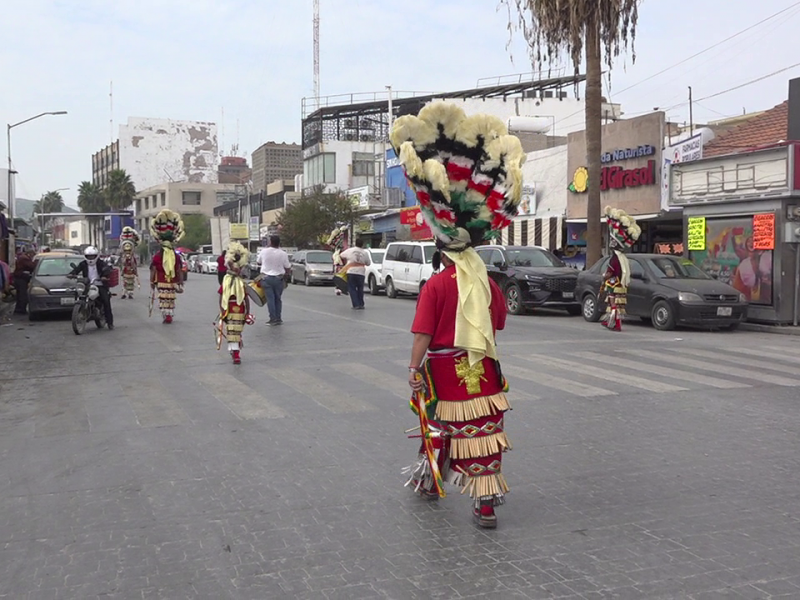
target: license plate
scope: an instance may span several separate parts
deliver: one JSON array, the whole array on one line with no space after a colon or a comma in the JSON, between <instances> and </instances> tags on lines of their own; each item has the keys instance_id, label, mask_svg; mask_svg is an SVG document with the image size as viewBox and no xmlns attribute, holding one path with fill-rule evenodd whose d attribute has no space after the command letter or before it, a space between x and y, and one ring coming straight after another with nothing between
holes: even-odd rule
<instances>
[{"instance_id":1,"label":"license plate","mask_svg":"<svg viewBox=\"0 0 800 600\"><path fill-rule=\"evenodd\" d=\"M563 292L562 294L563 298L568 299L573 299L574 297L574 293L572 292Z\"/></svg>"},{"instance_id":2,"label":"license plate","mask_svg":"<svg viewBox=\"0 0 800 600\"><path fill-rule=\"evenodd\" d=\"M717 310L717 316L724 317L728 317L732 316L732 307L718 307Z\"/></svg>"},{"instance_id":3,"label":"license plate","mask_svg":"<svg viewBox=\"0 0 800 600\"><path fill-rule=\"evenodd\" d=\"M62 305L74 305L76 301L74 298L68 297L64 297L60 299L61 306Z\"/></svg>"}]
</instances>

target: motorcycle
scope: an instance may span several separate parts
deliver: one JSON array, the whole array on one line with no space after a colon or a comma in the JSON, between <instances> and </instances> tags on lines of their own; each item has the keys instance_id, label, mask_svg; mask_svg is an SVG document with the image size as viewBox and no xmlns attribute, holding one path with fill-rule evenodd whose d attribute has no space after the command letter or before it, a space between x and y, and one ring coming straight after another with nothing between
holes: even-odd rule
<instances>
[{"instance_id":1,"label":"motorcycle","mask_svg":"<svg viewBox=\"0 0 800 600\"><path fill-rule=\"evenodd\" d=\"M93 321L98 329L102 329L106 324L105 314L100 297L99 286L104 284L99 278L89 282L88 278L77 278L76 286L72 289L76 296L76 301L73 307L72 314L72 327L75 334L80 335L84 333L87 321Z\"/></svg>"}]
</instances>

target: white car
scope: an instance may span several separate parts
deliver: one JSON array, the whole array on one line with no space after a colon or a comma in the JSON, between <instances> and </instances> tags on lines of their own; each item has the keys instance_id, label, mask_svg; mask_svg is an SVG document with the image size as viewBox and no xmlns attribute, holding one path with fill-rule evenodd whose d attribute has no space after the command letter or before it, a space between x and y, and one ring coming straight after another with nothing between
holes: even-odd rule
<instances>
[{"instance_id":1,"label":"white car","mask_svg":"<svg viewBox=\"0 0 800 600\"><path fill-rule=\"evenodd\" d=\"M386 251L383 249L375 249L369 248L365 250L369 253L371 260L371 264L366 267L366 283L371 294L378 295L384 288L384 283L382 271L382 265L384 256Z\"/></svg>"},{"instance_id":2,"label":"white car","mask_svg":"<svg viewBox=\"0 0 800 600\"><path fill-rule=\"evenodd\" d=\"M382 264L382 273L387 296L391 298L397 297L398 293L417 294L433 274L432 258L436 250L435 242L410 242L393 242L388 245Z\"/></svg>"},{"instance_id":3,"label":"white car","mask_svg":"<svg viewBox=\"0 0 800 600\"><path fill-rule=\"evenodd\" d=\"M217 256L208 254L210 255L203 255L200 262L201 268L201 273L206 274L216 274L218 269L217 260Z\"/></svg>"}]
</instances>

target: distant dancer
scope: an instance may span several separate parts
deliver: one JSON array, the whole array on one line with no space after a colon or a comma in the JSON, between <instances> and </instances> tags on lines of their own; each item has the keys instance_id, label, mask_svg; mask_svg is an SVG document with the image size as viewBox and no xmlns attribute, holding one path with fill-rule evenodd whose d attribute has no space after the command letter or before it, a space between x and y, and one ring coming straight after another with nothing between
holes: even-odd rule
<instances>
[{"instance_id":1,"label":"distant dancer","mask_svg":"<svg viewBox=\"0 0 800 600\"><path fill-rule=\"evenodd\" d=\"M362 310L365 308L364 299L364 285L366 273L366 267L372 264L369 253L362 248L364 244L363 239L358 239L353 247L349 248L341 253L341 258L347 261L345 267L347 274L347 280L349 293L351 300L353 310Z\"/></svg>"},{"instance_id":2,"label":"distant dancer","mask_svg":"<svg viewBox=\"0 0 800 600\"><path fill-rule=\"evenodd\" d=\"M124 227L120 237L121 243L121 249L120 264L122 272L123 286L123 292L120 299L128 298L133 299L134 289L138 276L138 264L134 251L139 242L139 238L138 234L131 226Z\"/></svg>"},{"instance_id":3,"label":"distant dancer","mask_svg":"<svg viewBox=\"0 0 800 600\"><path fill-rule=\"evenodd\" d=\"M621 331L622 320L626 312L627 289L630 284L631 274L630 262L624 252L634 244L641 234L641 230L634 219L622 210L605 207L605 215L607 219L610 242L613 252L607 268L603 276L603 290L607 296L607 311L602 324L612 331Z\"/></svg>"},{"instance_id":4,"label":"distant dancer","mask_svg":"<svg viewBox=\"0 0 800 600\"><path fill-rule=\"evenodd\" d=\"M268 305L269 317L268 325L274 326L282 324L282 295L285 285L285 280L291 268L287 253L280 248L280 238L276 234L269 238L270 247L260 249L257 260L262 277L259 283L265 293Z\"/></svg>"},{"instance_id":5,"label":"distant dancer","mask_svg":"<svg viewBox=\"0 0 800 600\"><path fill-rule=\"evenodd\" d=\"M246 290L246 285L241 273L243 268L249 263L249 251L237 242L231 242L225 255L227 263L223 282L219 289L220 322L220 329L224 323L228 347L234 364L241 364L240 351L243 346L242 335L245 324L252 324L256 321L250 311L250 305Z\"/></svg>"},{"instance_id":6,"label":"distant dancer","mask_svg":"<svg viewBox=\"0 0 800 600\"><path fill-rule=\"evenodd\" d=\"M181 259L174 249L174 245L184 236L184 224L179 214L168 209L163 209L155 218L151 225L151 232L153 236L160 244L161 248L153 257L151 264L151 293L157 293L163 323L168 324L173 322L176 299L176 294L182 293L182 268Z\"/></svg>"},{"instance_id":7,"label":"distant dancer","mask_svg":"<svg viewBox=\"0 0 800 600\"><path fill-rule=\"evenodd\" d=\"M35 253L33 249L28 247L17 257L13 277L13 281L16 292L16 299L15 314L26 314L28 302L28 286L35 267L35 263L33 259Z\"/></svg>"}]
</instances>

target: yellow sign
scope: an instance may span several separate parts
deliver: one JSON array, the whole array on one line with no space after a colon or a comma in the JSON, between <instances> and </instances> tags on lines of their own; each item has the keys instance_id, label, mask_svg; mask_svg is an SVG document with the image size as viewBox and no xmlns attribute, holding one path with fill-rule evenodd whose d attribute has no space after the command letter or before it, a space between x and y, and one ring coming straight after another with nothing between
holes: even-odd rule
<instances>
[{"instance_id":1,"label":"yellow sign","mask_svg":"<svg viewBox=\"0 0 800 600\"><path fill-rule=\"evenodd\" d=\"M249 235L248 228L248 224L244 223L230 223L230 239L244 240L248 239Z\"/></svg>"},{"instance_id":2,"label":"yellow sign","mask_svg":"<svg viewBox=\"0 0 800 600\"><path fill-rule=\"evenodd\" d=\"M688 248L691 251L696 250L701 251L706 249L706 217L690 217L688 220L687 236Z\"/></svg>"}]
</instances>

